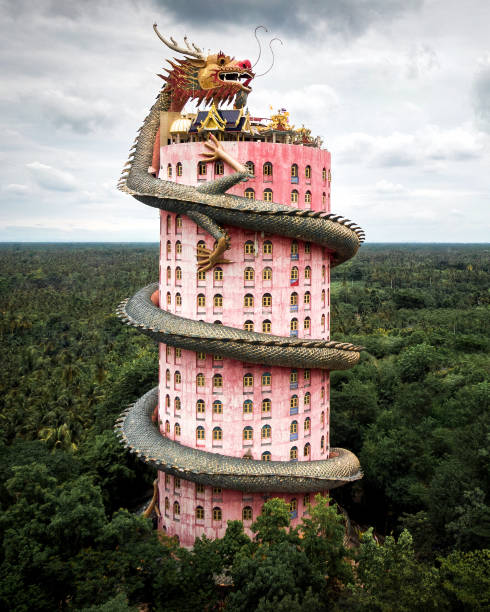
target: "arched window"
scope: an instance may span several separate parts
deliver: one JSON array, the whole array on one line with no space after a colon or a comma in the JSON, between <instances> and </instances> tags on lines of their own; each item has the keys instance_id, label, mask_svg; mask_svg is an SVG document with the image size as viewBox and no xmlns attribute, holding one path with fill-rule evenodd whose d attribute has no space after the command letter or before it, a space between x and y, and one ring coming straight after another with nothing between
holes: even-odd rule
<instances>
[{"instance_id":1,"label":"arched window","mask_svg":"<svg viewBox=\"0 0 490 612\"><path fill-rule=\"evenodd\" d=\"M309 242L305 242L304 245L304 250L305 254L311 254L311 243Z\"/></svg>"},{"instance_id":2,"label":"arched window","mask_svg":"<svg viewBox=\"0 0 490 612\"><path fill-rule=\"evenodd\" d=\"M170 370L168 369L167 368L165 376L166 378L166 386L170 386L170 378L171 380Z\"/></svg>"},{"instance_id":3,"label":"arched window","mask_svg":"<svg viewBox=\"0 0 490 612\"><path fill-rule=\"evenodd\" d=\"M262 306L265 308L270 308L272 305L272 297L270 293L264 293L262 297Z\"/></svg>"},{"instance_id":4,"label":"arched window","mask_svg":"<svg viewBox=\"0 0 490 612\"><path fill-rule=\"evenodd\" d=\"M268 202L272 202L273 200L273 191L269 188L268 188L264 190L263 195L263 200Z\"/></svg>"},{"instance_id":5,"label":"arched window","mask_svg":"<svg viewBox=\"0 0 490 612\"><path fill-rule=\"evenodd\" d=\"M265 333L270 333L271 331L271 321L267 319L262 322L262 332Z\"/></svg>"},{"instance_id":6,"label":"arched window","mask_svg":"<svg viewBox=\"0 0 490 612\"><path fill-rule=\"evenodd\" d=\"M174 490L180 489L181 485L181 482L179 477L174 477Z\"/></svg>"},{"instance_id":7,"label":"arched window","mask_svg":"<svg viewBox=\"0 0 490 612\"><path fill-rule=\"evenodd\" d=\"M201 416L205 414L205 404L204 400L200 399L196 402L196 413L197 417Z\"/></svg>"},{"instance_id":8,"label":"arched window","mask_svg":"<svg viewBox=\"0 0 490 612\"><path fill-rule=\"evenodd\" d=\"M174 428L174 433L175 437L179 437L181 433L181 428L179 423L175 423Z\"/></svg>"},{"instance_id":9,"label":"arched window","mask_svg":"<svg viewBox=\"0 0 490 612\"><path fill-rule=\"evenodd\" d=\"M322 314L321 317L321 328L324 333L325 331L325 324L326 320L325 318L325 314Z\"/></svg>"},{"instance_id":10,"label":"arched window","mask_svg":"<svg viewBox=\"0 0 490 612\"><path fill-rule=\"evenodd\" d=\"M223 412L223 405L221 401L219 400L215 400L213 403L213 413L216 414L222 414Z\"/></svg>"},{"instance_id":11,"label":"arched window","mask_svg":"<svg viewBox=\"0 0 490 612\"><path fill-rule=\"evenodd\" d=\"M293 283L297 283L297 282L299 278L299 272L297 267L295 266L293 266L290 273L290 278L291 284Z\"/></svg>"},{"instance_id":12,"label":"arched window","mask_svg":"<svg viewBox=\"0 0 490 612\"><path fill-rule=\"evenodd\" d=\"M327 180L327 171L325 167L322 170L322 180L325 181Z\"/></svg>"},{"instance_id":13,"label":"arched window","mask_svg":"<svg viewBox=\"0 0 490 612\"><path fill-rule=\"evenodd\" d=\"M305 369L304 372L304 380L305 384L310 384L311 376L311 370L309 369Z\"/></svg>"},{"instance_id":14,"label":"arched window","mask_svg":"<svg viewBox=\"0 0 490 612\"><path fill-rule=\"evenodd\" d=\"M267 398L262 401L262 416L266 416L270 415L271 409L271 400Z\"/></svg>"},{"instance_id":15,"label":"arched window","mask_svg":"<svg viewBox=\"0 0 490 612\"><path fill-rule=\"evenodd\" d=\"M309 408L309 407L311 404L311 396L310 392L306 392L304 398L304 404L305 408Z\"/></svg>"},{"instance_id":16,"label":"arched window","mask_svg":"<svg viewBox=\"0 0 490 612\"><path fill-rule=\"evenodd\" d=\"M308 164L305 168L305 178L307 179L311 179L311 166L309 165Z\"/></svg>"},{"instance_id":17,"label":"arched window","mask_svg":"<svg viewBox=\"0 0 490 612\"><path fill-rule=\"evenodd\" d=\"M325 205L326 203L326 193L324 192L322 192L322 204Z\"/></svg>"},{"instance_id":18,"label":"arched window","mask_svg":"<svg viewBox=\"0 0 490 612\"><path fill-rule=\"evenodd\" d=\"M213 305L215 309L221 309L223 306L223 298L221 294L216 294L213 299Z\"/></svg>"},{"instance_id":19,"label":"arched window","mask_svg":"<svg viewBox=\"0 0 490 612\"><path fill-rule=\"evenodd\" d=\"M290 450L290 460L297 460L297 450L298 450L296 446L292 446Z\"/></svg>"},{"instance_id":20,"label":"arched window","mask_svg":"<svg viewBox=\"0 0 490 612\"><path fill-rule=\"evenodd\" d=\"M213 510L213 520L216 521L221 521L222 519L222 512L221 508L217 507L214 507Z\"/></svg>"},{"instance_id":21,"label":"arched window","mask_svg":"<svg viewBox=\"0 0 490 612\"><path fill-rule=\"evenodd\" d=\"M212 431L212 437L214 441L221 441L223 438L223 433L221 428L219 427L215 427Z\"/></svg>"},{"instance_id":22,"label":"arched window","mask_svg":"<svg viewBox=\"0 0 490 612\"><path fill-rule=\"evenodd\" d=\"M291 203L293 204L297 204L298 202L299 194L297 190L295 189L294 188L291 192Z\"/></svg>"},{"instance_id":23,"label":"arched window","mask_svg":"<svg viewBox=\"0 0 490 612\"><path fill-rule=\"evenodd\" d=\"M176 175L178 176L182 176L182 171L183 169L182 164L181 162L177 162L176 167Z\"/></svg>"},{"instance_id":24,"label":"arched window","mask_svg":"<svg viewBox=\"0 0 490 612\"><path fill-rule=\"evenodd\" d=\"M205 493L205 485L204 485L200 483L196 483L196 494L199 495L204 495Z\"/></svg>"},{"instance_id":25,"label":"arched window","mask_svg":"<svg viewBox=\"0 0 490 612\"><path fill-rule=\"evenodd\" d=\"M254 331L254 322L250 320L246 320L244 324L244 330L247 331Z\"/></svg>"},{"instance_id":26,"label":"arched window","mask_svg":"<svg viewBox=\"0 0 490 612\"><path fill-rule=\"evenodd\" d=\"M170 306L171 302L171 293L169 292L167 292L166 297L166 301L168 306Z\"/></svg>"},{"instance_id":27,"label":"arched window","mask_svg":"<svg viewBox=\"0 0 490 612\"><path fill-rule=\"evenodd\" d=\"M320 417L320 424L321 428L324 428L325 424L325 413L326 412L322 411Z\"/></svg>"},{"instance_id":28,"label":"arched window","mask_svg":"<svg viewBox=\"0 0 490 612\"><path fill-rule=\"evenodd\" d=\"M206 302L205 295L201 293L202 294L198 294L197 299L197 307L200 308L205 308Z\"/></svg>"},{"instance_id":29,"label":"arched window","mask_svg":"<svg viewBox=\"0 0 490 612\"><path fill-rule=\"evenodd\" d=\"M254 281L254 269L250 267L246 267L244 271L244 280L249 282Z\"/></svg>"},{"instance_id":30,"label":"arched window","mask_svg":"<svg viewBox=\"0 0 490 612\"><path fill-rule=\"evenodd\" d=\"M176 518L180 517L180 505L176 500L173 505L173 514L174 518Z\"/></svg>"},{"instance_id":31,"label":"arched window","mask_svg":"<svg viewBox=\"0 0 490 612\"><path fill-rule=\"evenodd\" d=\"M167 215L166 222L166 231L167 233L171 233L171 229L172 219L171 215Z\"/></svg>"},{"instance_id":32,"label":"arched window","mask_svg":"<svg viewBox=\"0 0 490 612\"><path fill-rule=\"evenodd\" d=\"M325 265L322 265L322 271L321 273L322 277L322 281L325 282L326 274L326 269Z\"/></svg>"},{"instance_id":33,"label":"arched window","mask_svg":"<svg viewBox=\"0 0 490 612\"><path fill-rule=\"evenodd\" d=\"M253 412L253 404L252 400L248 399L243 402L243 413L246 414L252 414Z\"/></svg>"},{"instance_id":34,"label":"arched window","mask_svg":"<svg viewBox=\"0 0 490 612\"><path fill-rule=\"evenodd\" d=\"M272 178L273 172L273 166L271 162L265 162L263 166L263 170L264 180L266 180Z\"/></svg>"},{"instance_id":35,"label":"arched window","mask_svg":"<svg viewBox=\"0 0 490 612\"><path fill-rule=\"evenodd\" d=\"M215 281L222 281L223 279L223 269L220 267L216 267L213 272Z\"/></svg>"},{"instance_id":36,"label":"arched window","mask_svg":"<svg viewBox=\"0 0 490 612\"><path fill-rule=\"evenodd\" d=\"M269 267L265 267L263 270L263 280L266 281L271 281L272 279L272 269Z\"/></svg>"},{"instance_id":37,"label":"arched window","mask_svg":"<svg viewBox=\"0 0 490 612\"><path fill-rule=\"evenodd\" d=\"M294 317L294 318L291 319L290 326L290 334L293 335L297 335L298 329L298 319Z\"/></svg>"},{"instance_id":38,"label":"arched window","mask_svg":"<svg viewBox=\"0 0 490 612\"><path fill-rule=\"evenodd\" d=\"M167 420L166 419L165 426L165 433L169 434L170 432L170 422Z\"/></svg>"},{"instance_id":39,"label":"arched window","mask_svg":"<svg viewBox=\"0 0 490 612\"><path fill-rule=\"evenodd\" d=\"M219 160L218 160L216 161L215 162L214 169L215 175L223 175L224 173L224 165L223 161Z\"/></svg>"},{"instance_id":40,"label":"arched window","mask_svg":"<svg viewBox=\"0 0 490 612\"><path fill-rule=\"evenodd\" d=\"M271 373L267 372L266 372L262 374L261 380L262 386L270 386L271 384Z\"/></svg>"},{"instance_id":41,"label":"arched window","mask_svg":"<svg viewBox=\"0 0 490 612\"><path fill-rule=\"evenodd\" d=\"M298 181L298 166L295 162L291 167L291 182L293 183L297 183Z\"/></svg>"},{"instance_id":42,"label":"arched window","mask_svg":"<svg viewBox=\"0 0 490 612\"><path fill-rule=\"evenodd\" d=\"M203 270L198 270L197 275L198 281L205 281L206 279L206 272Z\"/></svg>"},{"instance_id":43,"label":"arched window","mask_svg":"<svg viewBox=\"0 0 490 612\"><path fill-rule=\"evenodd\" d=\"M298 377L297 370L292 370L290 373L290 387L297 388L298 381Z\"/></svg>"},{"instance_id":44,"label":"arched window","mask_svg":"<svg viewBox=\"0 0 490 612\"><path fill-rule=\"evenodd\" d=\"M254 306L254 296L251 294L246 294L244 297L244 308L253 308Z\"/></svg>"},{"instance_id":45,"label":"arched window","mask_svg":"<svg viewBox=\"0 0 490 612\"><path fill-rule=\"evenodd\" d=\"M182 245L181 241L177 240L176 243L176 258L180 258L180 256L182 253Z\"/></svg>"},{"instance_id":46,"label":"arched window","mask_svg":"<svg viewBox=\"0 0 490 612\"><path fill-rule=\"evenodd\" d=\"M320 445L322 453L325 449L325 437L326 436L322 435Z\"/></svg>"},{"instance_id":47,"label":"arched window","mask_svg":"<svg viewBox=\"0 0 490 612\"><path fill-rule=\"evenodd\" d=\"M171 247L171 242L169 239L166 244L166 251L167 259L169 259L171 255L172 245Z\"/></svg>"},{"instance_id":48,"label":"arched window","mask_svg":"<svg viewBox=\"0 0 490 612\"><path fill-rule=\"evenodd\" d=\"M270 439L271 437L271 427L268 423L261 428L261 438L264 439Z\"/></svg>"},{"instance_id":49,"label":"arched window","mask_svg":"<svg viewBox=\"0 0 490 612\"><path fill-rule=\"evenodd\" d=\"M181 358L182 354L182 349L178 347L176 347L175 350L175 356L176 360Z\"/></svg>"},{"instance_id":50,"label":"arched window","mask_svg":"<svg viewBox=\"0 0 490 612\"><path fill-rule=\"evenodd\" d=\"M295 420L293 420L290 424L290 440L296 440L298 437L298 422Z\"/></svg>"},{"instance_id":51,"label":"arched window","mask_svg":"<svg viewBox=\"0 0 490 612\"><path fill-rule=\"evenodd\" d=\"M255 175L255 166L253 162L251 161L247 161L245 165L251 175Z\"/></svg>"},{"instance_id":52,"label":"arched window","mask_svg":"<svg viewBox=\"0 0 490 612\"><path fill-rule=\"evenodd\" d=\"M298 309L298 293L296 292L292 292L290 296L290 310L293 311L297 311Z\"/></svg>"},{"instance_id":53,"label":"arched window","mask_svg":"<svg viewBox=\"0 0 490 612\"><path fill-rule=\"evenodd\" d=\"M292 518L296 518L297 516L297 500L293 498L290 502L289 504L290 516Z\"/></svg>"},{"instance_id":54,"label":"arched window","mask_svg":"<svg viewBox=\"0 0 490 612\"><path fill-rule=\"evenodd\" d=\"M328 172L327 181L328 179L328 184L330 185L332 178L331 170L329 168Z\"/></svg>"},{"instance_id":55,"label":"arched window","mask_svg":"<svg viewBox=\"0 0 490 612\"><path fill-rule=\"evenodd\" d=\"M166 274L167 278L167 285L171 280L171 267L169 266L167 266Z\"/></svg>"},{"instance_id":56,"label":"arched window","mask_svg":"<svg viewBox=\"0 0 490 612\"><path fill-rule=\"evenodd\" d=\"M196 353L196 357L197 361L205 361L206 357L206 354L203 352L201 351Z\"/></svg>"},{"instance_id":57,"label":"arched window","mask_svg":"<svg viewBox=\"0 0 490 612\"><path fill-rule=\"evenodd\" d=\"M181 374L179 371L176 371L174 375L174 381L175 385L180 385L182 381Z\"/></svg>"},{"instance_id":58,"label":"arched window","mask_svg":"<svg viewBox=\"0 0 490 612\"><path fill-rule=\"evenodd\" d=\"M262 453L261 458L262 461L271 461L271 453L268 451L266 451Z\"/></svg>"},{"instance_id":59,"label":"arched window","mask_svg":"<svg viewBox=\"0 0 490 612\"><path fill-rule=\"evenodd\" d=\"M251 240L247 240L244 244L244 252L245 258L249 258L254 256L255 254L255 246L253 241Z\"/></svg>"},{"instance_id":60,"label":"arched window","mask_svg":"<svg viewBox=\"0 0 490 612\"><path fill-rule=\"evenodd\" d=\"M251 521L253 517L253 514L252 507L249 506L245 506L242 510L242 520L245 521Z\"/></svg>"},{"instance_id":61,"label":"arched window","mask_svg":"<svg viewBox=\"0 0 490 612\"><path fill-rule=\"evenodd\" d=\"M205 378L203 373L198 373L196 377L196 385L200 387L205 386Z\"/></svg>"},{"instance_id":62,"label":"arched window","mask_svg":"<svg viewBox=\"0 0 490 612\"><path fill-rule=\"evenodd\" d=\"M172 176L172 165L173 164L169 163L167 165L167 174L168 178L171 178Z\"/></svg>"},{"instance_id":63,"label":"arched window","mask_svg":"<svg viewBox=\"0 0 490 612\"><path fill-rule=\"evenodd\" d=\"M181 407L181 401L179 397L175 397L174 402L174 409L176 412L180 411Z\"/></svg>"},{"instance_id":64,"label":"arched window","mask_svg":"<svg viewBox=\"0 0 490 612\"><path fill-rule=\"evenodd\" d=\"M306 266L304 271L305 279L310 280L311 278L311 268L310 266Z\"/></svg>"},{"instance_id":65,"label":"arched window","mask_svg":"<svg viewBox=\"0 0 490 612\"><path fill-rule=\"evenodd\" d=\"M205 438L205 430L203 426L198 426L196 429L196 439L199 440L204 440Z\"/></svg>"},{"instance_id":66,"label":"arched window","mask_svg":"<svg viewBox=\"0 0 490 612\"><path fill-rule=\"evenodd\" d=\"M304 431L305 435L308 435L311 431L311 421L310 417L306 417L304 421Z\"/></svg>"},{"instance_id":67,"label":"arched window","mask_svg":"<svg viewBox=\"0 0 490 612\"><path fill-rule=\"evenodd\" d=\"M165 514L168 514L170 509L170 502L168 497L165 497Z\"/></svg>"},{"instance_id":68,"label":"arched window","mask_svg":"<svg viewBox=\"0 0 490 612\"><path fill-rule=\"evenodd\" d=\"M175 274L176 284L180 284L180 283L182 279L182 271L180 267L176 267L175 272Z\"/></svg>"},{"instance_id":69,"label":"arched window","mask_svg":"<svg viewBox=\"0 0 490 612\"><path fill-rule=\"evenodd\" d=\"M253 440L253 428L250 426L246 426L243 430L243 440L245 441L249 441Z\"/></svg>"},{"instance_id":70,"label":"arched window","mask_svg":"<svg viewBox=\"0 0 490 612\"><path fill-rule=\"evenodd\" d=\"M167 409L171 408L170 407L170 396L167 394L165 398L165 404Z\"/></svg>"},{"instance_id":71,"label":"arched window","mask_svg":"<svg viewBox=\"0 0 490 612\"><path fill-rule=\"evenodd\" d=\"M293 395L290 399L290 414L297 414L298 412L298 397L297 395Z\"/></svg>"},{"instance_id":72,"label":"arched window","mask_svg":"<svg viewBox=\"0 0 490 612\"><path fill-rule=\"evenodd\" d=\"M254 375L250 373L246 373L243 378L243 386L246 387L253 387L254 381L253 376Z\"/></svg>"},{"instance_id":73,"label":"arched window","mask_svg":"<svg viewBox=\"0 0 490 612\"><path fill-rule=\"evenodd\" d=\"M207 163L204 161L199 161L198 164L198 175L201 176L206 175L207 171Z\"/></svg>"},{"instance_id":74,"label":"arched window","mask_svg":"<svg viewBox=\"0 0 490 612\"><path fill-rule=\"evenodd\" d=\"M311 320L309 316L306 316L304 320L304 329L306 333L309 333L311 328Z\"/></svg>"},{"instance_id":75,"label":"arched window","mask_svg":"<svg viewBox=\"0 0 490 612\"><path fill-rule=\"evenodd\" d=\"M311 193L308 189L305 194L305 204L310 205L311 205L312 199Z\"/></svg>"},{"instance_id":76,"label":"arched window","mask_svg":"<svg viewBox=\"0 0 490 612\"><path fill-rule=\"evenodd\" d=\"M214 374L212 380L214 389L215 388L222 388L223 386L223 378L221 374Z\"/></svg>"},{"instance_id":77,"label":"arched window","mask_svg":"<svg viewBox=\"0 0 490 612\"><path fill-rule=\"evenodd\" d=\"M196 509L195 513L197 521L198 520L204 520L204 508L201 506L197 506Z\"/></svg>"},{"instance_id":78,"label":"arched window","mask_svg":"<svg viewBox=\"0 0 490 612\"><path fill-rule=\"evenodd\" d=\"M309 306L311 303L311 293L308 291L306 291L304 295L304 302L305 306Z\"/></svg>"},{"instance_id":79,"label":"arched window","mask_svg":"<svg viewBox=\"0 0 490 612\"><path fill-rule=\"evenodd\" d=\"M255 200L255 193L254 189L249 187L250 188L246 188L244 192L245 197L252 200Z\"/></svg>"},{"instance_id":80,"label":"arched window","mask_svg":"<svg viewBox=\"0 0 490 612\"><path fill-rule=\"evenodd\" d=\"M291 251L290 253L291 259L298 259L299 257L299 251L298 244L296 241L292 241L291 246Z\"/></svg>"},{"instance_id":81,"label":"arched window","mask_svg":"<svg viewBox=\"0 0 490 612\"><path fill-rule=\"evenodd\" d=\"M271 241L267 240L263 242L263 255L267 258L271 258L273 251L273 245Z\"/></svg>"},{"instance_id":82,"label":"arched window","mask_svg":"<svg viewBox=\"0 0 490 612\"><path fill-rule=\"evenodd\" d=\"M325 302L326 294L324 289L323 288L321 295L321 300L322 306L325 306Z\"/></svg>"},{"instance_id":83,"label":"arched window","mask_svg":"<svg viewBox=\"0 0 490 612\"><path fill-rule=\"evenodd\" d=\"M304 457L310 457L311 455L311 447L310 443L306 443L304 446Z\"/></svg>"},{"instance_id":84,"label":"arched window","mask_svg":"<svg viewBox=\"0 0 490 612\"><path fill-rule=\"evenodd\" d=\"M176 293L175 300L177 308L178 306L179 308L182 304L182 297L180 293Z\"/></svg>"}]
</instances>

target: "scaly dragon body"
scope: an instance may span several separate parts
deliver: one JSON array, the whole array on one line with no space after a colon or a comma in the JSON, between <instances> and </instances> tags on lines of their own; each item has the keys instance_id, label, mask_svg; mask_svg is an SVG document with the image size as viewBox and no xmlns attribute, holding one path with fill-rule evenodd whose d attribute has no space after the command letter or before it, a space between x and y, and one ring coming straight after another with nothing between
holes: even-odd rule
<instances>
[{"instance_id":1,"label":"scaly dragon body","mask_svg":"<svg viewBox=\"0 0 490 612\"><path fill-rule=\"evenodd\" d=\"M226 194L229 188L251 176L245 170L196 187L183 185L155 178L147 170L151 166L155 138L159 128L161 112L182 106L182 92L175 87L176 80L169 77L140 130L118 186L144 204L167 211L186 215L211 234L218 242L214 251L200 256L200 268L208 269L223 260L222 255L229 246L229 237L223 226L233 226L255 231L261 231L315 243L330 250L333 266L338 265L355 255L364 237L363 231L347 219L322 212L299 210L288 206ZM361 477L359 462L353 454L342 449L335 449L338 456L334 459L306 462L262 462L228 457L187 447L162 436L151 421L151 415L158 399L154 390L142 398L122 415L117 427L126 445L143 458L165 471L200 483L250 491L310 491L331 488ZM297 368L348 369L358 362L360 348L352 344L281 337L187 319L169 313L151 303L151 296L158 285L154 285L145 288L119 306L118 314L123 320L159 342L189 350L200 351L246 362ZM230 83L226 80L205 98L211 101L220 100L220 93L230 98ZM240 69L249 74L249 62L235 63L227 70ZM251 90L237 81L236 93L240 95Z\"/></svg>"}]
</instances>

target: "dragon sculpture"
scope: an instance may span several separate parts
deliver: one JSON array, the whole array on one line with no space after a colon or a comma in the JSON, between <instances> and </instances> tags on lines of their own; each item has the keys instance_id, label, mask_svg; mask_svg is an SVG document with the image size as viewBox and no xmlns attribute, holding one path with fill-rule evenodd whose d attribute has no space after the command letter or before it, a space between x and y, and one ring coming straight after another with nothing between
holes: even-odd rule
<instances>
[{"instance_id":1,"label":"dragon sculpture","mask_svg":"<svg viewBox=\"0 0 490 612\"><path fill-rule=\"evenodd\" d=\"M207 270L220 263L228 263L223 256L231 244L225 225L294 238L326 247L331 254L333 267L354 256L364 238L364 232L356 224L341 216L317 211L301 210L288 206L226 194L227 190L250 177L249 170L227 155L216 142L207 142L206 160L225 159L237 172L196 187L154 178L154 150L159 144L160 111L181 110L189 98L214 103L234 100L235 107L242 107L246 101L254 75L249 60L238 61L222 53L205 56L201 49L185 40L186 47L179 47L173 38L169 41L160 35L155 24L155 33L168 47L184 55L185 59L172 61L168 76L161 76L166 82L139 131L117 187L146 205L187 216L216 239L214 250L201 249L197 251L198 269ZM160 434L151 419L158 400L157 389L153 389L125 411L118 420L115 428L126 446L147 462L166 472L202 484L248 491L277 491L293 492L330 489L361 477L359 462L353 454L343 449L332 449L332 459L307 462L266 462L230 457L184 446ZM357 363L362 348L349 343L281 337L188 319L167 312L156 305L157 283L144 288L120 304L117 313L122 320L157 341L172 346L252 363L298 368L348 369Z\"/></svg>"}]
</instances>

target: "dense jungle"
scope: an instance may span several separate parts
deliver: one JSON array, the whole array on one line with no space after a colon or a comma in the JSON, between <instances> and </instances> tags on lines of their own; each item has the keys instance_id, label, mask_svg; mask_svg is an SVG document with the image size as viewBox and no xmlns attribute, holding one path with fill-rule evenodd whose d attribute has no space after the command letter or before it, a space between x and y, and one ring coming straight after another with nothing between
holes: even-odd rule
<instances>
[{"instance_id":1,"label":"dense jungle","mask_svg":"<svg viewBox=\"0 0 490 612\"><path fill-rule=\"evenodd\" d=\"M331 373L331 444L355 451L365 472L363 480L332 492L333 504L320 498L299 529L289 529L289 509L279 500L269 500L253 525L254 539L245 535L240 521L230 522L223 540L198 540L192 552L179 548L175 541L156 534L150 521L137 513L151 494L154 472L125 452L112 432L113 422L122 409L157 383L157 348L147 338L120 324L113 311L119 302L158 277L158 245L146 244L0 244L1 429L0 452L0 608L15 611L77 610L119 612L134 610L318 611L329 610L487 610L490 606L490 434L488 373L490 245L366 244L354 259L332 271L332 337L366 346L359 365L349 371ZM359 543L346 547L343 516L337 507L347 510Z\"/></svg>"}]
</instances>

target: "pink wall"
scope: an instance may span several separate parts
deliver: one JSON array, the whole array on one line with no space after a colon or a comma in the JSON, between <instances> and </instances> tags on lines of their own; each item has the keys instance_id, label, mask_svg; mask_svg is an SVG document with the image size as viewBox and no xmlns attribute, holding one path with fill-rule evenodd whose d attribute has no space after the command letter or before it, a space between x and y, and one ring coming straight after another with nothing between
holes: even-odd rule
<instances>
[{"instance_id":1,"label":"pink wall","mask_svg":"<svg viewBox=\"0 0 490 612\"><path fill-rule=\"evenodd\" d=\"M329 372L298 370L295 374L288 368L249 365L230 359L217 360L209 354L200 360L195 352L178 350L160 345L160 394L159 413L162 432L186 445L238 457L248 454L259 460L264 453L270 453L272 460L289 460L292 447L297 447L297 460L314 460L329 457ZM255 331L262 331L263 321L271 321L271 334L287 336L291 335L291 320L298 319L298 337L329 339L329 290L330 278L329 255L325 249L298 241L296 254L292 252L292 239L228 227L232 247L225 255L234 262L222 265L223 279L219 280L211 269L202 280L196 275L196 244L202 240L211 249L214 239L183 215L177 225L176 215L161 212L160 301L163 308L186 317L243 328L245 321L253 321ZM254 161L256 178L233 188L232 192L242 196L246 188L254 188L257 198L262 198L264 189L272 188L274 201L290 205L291 189L298 189L298 207L329 210L329 182L323 178L330 168L330 153L309 147L251 142L225 142L222 146L241 162ZM180 519L173 528L172 512L165 518L164 501L166 495L172 505L175 500L165 489L163 474L160 479L160 509L167 532L179 534L182 543L193 540L193 534L222 535L218 526L211 522L212 508L211 492L206 492L204 525L195 525L196 492L194 484L183 481L177 495L182 499ZM197 162L204 143L186 143L163 147L161 152L162 166L161 178L167 177L167 163L172 165L172 179L187 184L198 184ZM244 502L242 492L222 491L223 531L228 519L241 519ZM255 517L263 503L263 497L255 495L252 505ZM273 164L273 178L263 175L262 168L267 160ZM298 183L291 183L290 167L295 162L298 166ZM253 427L252 440L243 439L245 427ZM245 280L245 268L253 268L254 281ZM206 178L214 179L214 164L208 164ZM291 284L292 267L298 270L298 283ZM253 375L253 386L244 386L245 374ZM244 306L245 295L253 297L253 306ZM272 255L264 251L264 242L272 243ZM263 279L266 268L272 269L272 280ZM214 428L221 428L221 439L213 439ZM182 163L182 176L176 176L176 162ZM311 165L311 180L305 177L305 165ZM204 428L204 440L197 439L197 428ZM271 384L263 384L263 374L271 374ZM271 305L263 305L263 294L270 295ZM305 203L305 192L311 191L311 206ZM262 410L264 400L270 400L271 410ZM297 293L297 305L291 305L291 293ZM215 296L222 296L223 306L215 305ZM222 386L212 384L218 374L222 379ZM198 374L204 375L204 385L198 385ZM252 245L252 253L245 253L246 242ZM198 295L204 296L205 305L199 306ZM204 410L196 408L199 400L204 403ZM304 326L308 317L310 321L309 330ZM297 395L297 409L293 404Z\"/></svg>"}]
</instances>

